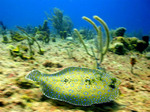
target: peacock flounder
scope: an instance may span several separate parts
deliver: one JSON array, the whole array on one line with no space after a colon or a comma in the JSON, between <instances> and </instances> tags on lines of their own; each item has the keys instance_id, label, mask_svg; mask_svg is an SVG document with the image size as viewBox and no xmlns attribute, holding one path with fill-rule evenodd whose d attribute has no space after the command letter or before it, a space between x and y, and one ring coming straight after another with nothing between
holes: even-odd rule
<instances>
[{"instance_id":1,"label":"peacock flounder","mask_svg":"<svg viewBox=\"0 0 150 112\"><path fill-rule=\"evenodd\" d=\"M75 105L79 105L88 106L94 104L106 102L108 102L116 98L119 94L119 90L120 80L117 79L113 76L106 73L102 70L98 70L85 68L73 67L68 67L70 68L65 68L65 69L59 72L52 74L43 74L36 70L31 71L26 77L26 78L30 80L39 82L41 86L43 94L49 98L55 99L67 102Z\"/></svg>"}]
</instances>

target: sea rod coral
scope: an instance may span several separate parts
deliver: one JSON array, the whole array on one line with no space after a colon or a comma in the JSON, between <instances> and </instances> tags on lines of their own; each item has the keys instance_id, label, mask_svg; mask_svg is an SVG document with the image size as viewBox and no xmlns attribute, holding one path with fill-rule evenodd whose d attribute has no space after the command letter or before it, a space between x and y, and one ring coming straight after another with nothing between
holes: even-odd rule
<instances>
[{"instance_id":1,"label":"sea rod coral","mask_svg":"<svg viewBox=\"0 0 150 112\"><path fill-rule=\"evenodd\" d=\"M102 24L105 30L106 34L106 44L104 48L103 49L103 45L102 34L101 27L99 27L90 19L84 16L82 18L91 24L92 24L95 29L97 33L97 38L98 42L97 46L98 44L97 49L98 53L97 57L96 54L94 52L93 47L91 47L92 53L90 53L82 38L82 37L77 29L74 29L74 30L78 36L85 49L86 53L92 57L94 57L96 61L97 67L98 69L99 67L102 62L104 58L104 56L106 53L108 49L109 45L110 38L109 31L107 24L100 18L97 16L93 16L94 20L95 19ZM99 62L97 61L100 60Z\"/></svg>"}]
</instances>

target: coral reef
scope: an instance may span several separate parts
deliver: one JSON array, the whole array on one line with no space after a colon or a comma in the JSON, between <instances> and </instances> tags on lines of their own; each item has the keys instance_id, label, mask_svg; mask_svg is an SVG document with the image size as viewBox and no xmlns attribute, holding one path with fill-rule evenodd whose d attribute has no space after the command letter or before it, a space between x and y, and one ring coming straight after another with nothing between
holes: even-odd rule
<instances>
[{"instance_id":1,"label":"coral reef","mask_svg":"<svg viewBox=\"0 0 150 112\"><path fill-rule=\"evenodd\" d=\"M3 38L2 42L5 43L11 43L12 41L8 39L9 38L5 35L3 35L2 38Z\"/></svg>"},{"instance_id":2,"label":"coral reef","mask_svg":"<svg viewBox=\"0 0 150 112\"><path fill-rule=\"evenodd\" d=\"M19 33L15 31L10 31L11 36L11 40L14 41L18 41L16 42L22 41L28 38L27 37L27 36L22 35Z\"/></svg>"},{"instance_id":3,"label":"coral reef","mask_svg":"<svg viewBox=\"0 0 150 112\"><path fill-rule=\"evenodd\" d=\"M126 49L123 43L117 42L115 43L111 45L110 44L109 51L111 51L116 54L120 55L124 55L126 53Z\"/></svg>"},{"instance_id":4,"label":"coral reef","mask_svg":"<svg viewBox=\"0 0 150 112\"><path fill-rule=\"evenodd\" d=\"M88 28L83 28L79 30L80 34L82 35L83 39L88 39L86 40L92 39L93 39L93 38L95 35L94 31Z\"/></svg>"},{"instance_id":5,"label":"coral reef","mask_svg":"<svg viewBox=\"0 0 150 112\"><path fill-rule=\"evenodd\" d=\"M120 36L123 37L126 31L126 28L122 27L118 27L120 28L114 29L116 30L112 29L108 32L110 32L110 36L113 38Z\"/></svg>"},{"instance_id":6,"label":"coral reef","mask_svg":"<svg viewBox=\"0 0 150 112\"><path fill-rule=\"evenodd\" d=\"M147 43L146 42L142 40L138 40L137 43L136 49L140 52L142 53L147 47Z\"/></svg>"},{"instance_id":7,"label":"coral reef","mask_svg":"<svg viewBox=\"0 0 150 112\"><path fill-rule=\"evenodd\" d=\"M137 50L142 53L149 45L149 36L144 36L143 35L142 40L138 41L137 44Z\"/></svg>"},{"instance_id":8,"label":"coral reef","mask_svg":"<svg viewBox=\"0 0 150 112\"><path fill-rule=\"evenodd\" d=\"M54 37L52 37L51 40L52 42L56 42L56 38Z\"/></svg>"},{"instance_id":9,"label":"coral reef","mask_svg":"<svg viewBox=\"0 0 150 112\"><path fill-rule=\"evenodd\" d=\"M149 59L150 59L150 52L147 52L145 55L146 58Z\"/></svg>"},{"instance_id":10,"label":"coral reef","mask_svg":"<svg viewBox=\"0 0 150 112\"><path fill-rule=\"evenodd\" d=\"M139 38L134 37L130 37L126 38L121 36L120 36L113 38L113 39L109 48L109 50L117 54L122 55L126 54L128 51L137 51L141 53L145 50L148 46L149 45L147 41L141 40L137 39Z\"/></svg>"},{"instance_id":11,"label":"coral reef","mask_svg":"<svg viewBox=\"0 0 150 112\"><path fill-rule=\"evenodd\" d=\"M48 22L49 21L45 20L42 27L39 27L39 31L44 31L48 33L49 34L50 34L50 30L48 26Z\"/></svg>"},{"instance_id":12,"label":"coral reef","mask_svg":"<svg viewBox=\"0 0 150 112\"><path fill-rule=\"evenodd\" d=\"M27 25L24 29L27 33L33 36L35 36L36 31L37 31L36 27L34 27L31 25Z\"/></svg>"},{"instance_id":13,"label":"coral reef","mask_svg":"<svg viewBox=\"0 0 150 112\"><path fill-rule=\"evenodd\" d=\"M51 15L47 14L48 21L49 20L52 24L52 25L60 36L62 38L61 34L62 35L65 35L63 34L65 30L66 33L71 33L73 26L73 24L70 18L71 17L65 16L64 16L62 11L60 9L56 8L53 9L53 14ZM63 36L64 38L66 37L64 36Z\"/></svg>"},{"instance_id":14,"label":"coral reef","mask_svg":"<svg viewBox=\"0 0 150 112\"><path fill-rule=\"evenodd\" d=\"M1 31L2 35L5 35L6 33L7 28L6 27L3 23L4 22L0 21L0 27L2 28Z\"/></svg>"},{"instance_id":15,"label":"coral reef","mask_svg":"<svg viewBox=\"0 0 150 112\"><path fill-rule=\"evenodd\" d=\"M93 54L89 53L89 52L86 45L85 44L82 37L77 29L74 29L74 30L78 36L80 40L80 41L83 45L87 54L90 55L90 56L95 58L97 66L98 69L103 60L103 58L107 51L108 50L110 38L109 31L107 24L100 18L98 16L94 16L92 17L98 21L98 22L102 24L105 30L106 34L106 44L104 48L103 49L102 38L102 32L100 27L96 26L96 24L90 19L84 16L82 18L91 24L95 29L97 33L97 42L98 40L97 44L98 42L97 46L98 45L97 47L98 53L100 57L96 57L96 54L94 52L93 47L91 47L92 53ZM97 61L100 60L99 62Z\"/></svg>"},{"instance_id":16,"label":"coral reef","mask_svg":"<svg viewBox=\"0 0 150 112\"><path fill-rule=\"evenodd\" d=\"M14 35L17 35L17 37L16 36L12 36L12 37L15 41L17 39L17 42L20 41L26 40L27 42L27 44L23 45L17 45L17 47L12 46L8 48L11 48L9 49L11 56L15 57L19 57L18 56L22 59L26 60L30 59L34 59L33 55L35 55L35 51L33 49L34 43L36 43L39 49L40 50L36 53L38 53L42 55L44 54L45 50L41 48L41 47L38 41L33 37L31 37L27 32L26 33L24 29L18 26L17 27L18 29L26 35L26 36L20 34L16 32L15 33ZM25 38L20 38L23 37Z\"/></svg>"},{"instance_id":17,"label":"coral reef","mask_svg":"<svg viewBox=\"0 0 150 112\"><path fill-rule=\"evenodd\" d=\"M0 31L2 35L3 40L1 41L6 44L12 42L8 39L7 34L7 29L5 25L4 25L2 21L0 21Z\"/></svg>"},{"instance_id":18,"label":"coral reef","mask_svg":"<svg viewBox=\"0 0 150 112\"><path fill-rule=\"evenodd\" d=\"M115 30L115 34L116 38L118 36L124 36L124 34L126 30L126 28L122 27L120 27Z\"/></svg>"},{"instance_id":19,"label":"coral reef","mask_svg":"<svg viewBox=\"0 0 150 112\"><path fill-rule=\"evenodd\" d=\"M47 43L48 44L50 40L49 34L50 36L50 30L48 26L48 22L46 19L43 24L43 26L40 26L39 24L39 28L36 28L36 33L35 38L42 41L43 43Z\"/></svg>"},{"instance_id":20,"label":"coral reef","mask_svg":"<svg viewBox=\"0 0 150 112\"><path fill-rule=\"evenodd\" d=\"M60 31L60 34L59 32L61 39L66 39L67 35L67 31Z\"/></svg>"},{"instance_id":21,"label":"coral reef","mask_svg":"<svg viewBox=\"0 0 150 112\"><path fill-rule=\"evenodd\" d=\"M9 46L10 55L14 58L15 57L19 57L24 60L33 59L34 59L33 56L28 56L27 53L29 49L27 46L23 45L19 45L16 47L15 47L11 45L12 46ZM34 55L34 52L33 53Z\"/></svg>"}]
</instances>

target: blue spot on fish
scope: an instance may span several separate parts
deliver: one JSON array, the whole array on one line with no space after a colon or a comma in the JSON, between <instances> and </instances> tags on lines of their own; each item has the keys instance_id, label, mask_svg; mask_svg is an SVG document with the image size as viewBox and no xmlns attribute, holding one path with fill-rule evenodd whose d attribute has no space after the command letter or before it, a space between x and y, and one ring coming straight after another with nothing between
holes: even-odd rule
<instances>
[{"instance_id":1,"label":"blue spot on fish","mask_svg":"<svg viewBox=\"0 0 150 112\"><path fill-rule=\"evenodd\" d=\"M86 95L88 95L88 92L85 91L83 94Z\"/></svg>"},{"instance_id":2,"label":"blue spot on fish","mask_svg":"<svg viewBox=\"0 0 150 112\"><path fill-rule=\"evenodd\" d=\"M69 92L73 93L74 92L71 88L69 91Z\"/></svg>"}]
</instances>

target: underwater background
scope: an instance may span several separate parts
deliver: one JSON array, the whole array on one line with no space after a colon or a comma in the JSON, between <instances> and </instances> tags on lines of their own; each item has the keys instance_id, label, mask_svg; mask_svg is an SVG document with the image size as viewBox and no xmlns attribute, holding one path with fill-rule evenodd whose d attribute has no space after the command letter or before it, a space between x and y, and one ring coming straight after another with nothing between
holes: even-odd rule
<instances>
[{"instance_id":1,"label":"underwater background","mask_svg":"<svg viewBox=\"0 0 150 112\"><path fill-rule=\"evenodd\" d=\"M12 0L1 0L1 4L0 11L1 15L0 16L0 20L4 21L6 24L8 28L13 28L16 26L14 25L24 26L28 24L35 26L36 26L42 23L45 18L46 20L46 16L44 12L49 12L55 7L56 7L64 11L64 14L68 15L72 20L74 24L74 27L79 28L84 26L88 26L88 23L84 22L81 18L84 14L88 17L92 17L94 15L98 15L105 20L109 24L109 28L115 29L116 28L122 26L127 28L127 32L139 31L142 30L144 34L148 34L149 33L150 25L150 16L149 12L150 8L149 6L150 2L149 0L92 0L41 0Z\"/></svg>"},{"instance_id":2,"label":"underwater background","mask_svg":"<svg viewBox=\"0 0 150 112\"><path fill-rule=\"evenodd\" d=\"M0 112L150 112L150 6L150 0L0 0Z\"/></svg>"}]
</instances>

